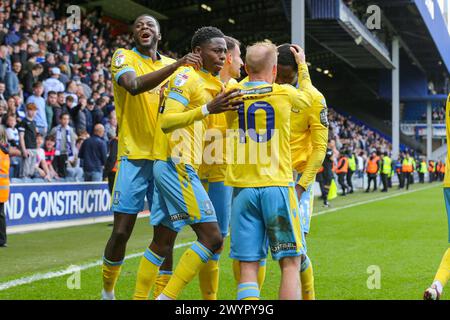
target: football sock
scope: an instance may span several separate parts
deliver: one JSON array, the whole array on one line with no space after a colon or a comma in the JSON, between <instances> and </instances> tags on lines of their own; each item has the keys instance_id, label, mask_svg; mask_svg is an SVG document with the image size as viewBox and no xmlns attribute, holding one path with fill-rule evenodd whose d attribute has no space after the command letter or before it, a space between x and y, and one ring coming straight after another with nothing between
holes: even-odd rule
<instances>
[{"instance_id":1,"label":"football sock","mask_svg":"<svg viewBox=\"0 0 450 320\"><path fill-rule=\"evenodd\" d=\"M259 291L262 291L262 287L264 283L266 275L266 259L261 259L260 262L258 274L257 281L258 281Z\"/></svg>"},{"instance_id":2,"label":"football sock","mask_svg":"<svg viewBox=\"0 0 450 320\"><path fill-rule=\"evenodd\" d=\"M154 253L151 249L147 248L144 255L141 259L137 274L136 284L135 291L133 297L134 300L144 300L148 299L149 293L154 283L160 267L164 260L164 258Z\"/></svg>"},{"instance_id":3,"label":"football sock","mask_svg":"<svg viewBox=\"0 0 450 320\"><path fill-rule=\"evenodd\" d=\"M435 281L439 281L439 283L443 286L441 287L445 287L450 278L450 249L447 249L443 257L438 270L435 276L434 282Z\"/></svg>"},{"instance_id":4,"label":"football sock","mask_svg":"<svg viewBox=\"0 0 450 320\"><path fill-rule=\"evenodd\" d=\"M266 272L266 259L261 259L257 279L260 290L261 291L263 285L265 280ZM234 277L236 282L239 283L240 279L240 264L238 260L233 260L233 271Z\"/></svg>"},{"instance_id":5,"label":"football sock","mask_svg":"<svg viewBox=\"0 0 450 320\"><path fill-rule=\"evenodd\" d=\"M103 288L105 292L110 293L114 291L115 285L120 274L122 263L123 265L123 259L122 261L114 262L107 260L104 256L103 261L102 269L103 283Z\"/></svg>"},{"instance_id":6,"label":"football sock","mask_svg":"<svg viewBox=\"0 0 450 320\"><path fill-rule=\"evenodd\" d=\"M220 254L214 254L211 258L203 267L199 272L199 282L203 300L217 300L217 295L219 284L219 260Z\"/></svg>"},{"instance_id":7,"label":"football sock","mask_svg":"<svg viewBox=\"0 0 450 320\"><path fill-rule=\"evenodd\" d=\"M180 260L172 276L164 290L162 294L170 298L175 300L184 287L194 278L199 271L209 260L213 255L211 251L200 243L201 242L196 241L190 248L185 251Z\"/></svg>"},{"instance_id":8,"label":"football sock","mask_svg":"<svg viewBox=\"0 0 450 320\"><path fill-rule=\"evenodd\" d=\"M301 265L300 276L301 282L302 296L303 300L315 300L314 279L313 270L311 262L308 256L306 256L306 258Z\"/></svg>"},{"instance_id":9,"label":"football sock","mask_svg":"<svg viewBox=\"0 0 450 320\"><path fill-rule=\"evenodd\" d=\"M160 270L159 273L156 278L155 282L155 286L153 292L153 297L156 301L157 298L162 292L166 286L170 279L173 273L174 272L170 271Z\"/></svg>"},{"instance_id":10,"label":"football sock","mask_svg":"<svg viewBox=\"0 0 450 320\"><path fill-rule=\"evenodd\" d=\"M259 300L260 296L260 291L257 283L255 282L244 282L246 283L241 283L238 285L237 300Z\"/></svg>"}]
</instances>

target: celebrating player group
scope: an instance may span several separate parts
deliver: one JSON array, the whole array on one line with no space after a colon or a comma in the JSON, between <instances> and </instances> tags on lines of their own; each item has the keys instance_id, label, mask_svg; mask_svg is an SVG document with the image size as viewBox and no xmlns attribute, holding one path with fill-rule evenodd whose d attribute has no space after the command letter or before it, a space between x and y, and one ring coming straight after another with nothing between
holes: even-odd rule
<instances>
[{"instance_id":1,"label":"celebrating player group","mask_svg":"<svg viewBox=\"0 0 450 320\"><path fill-rule=\"evenodd\" d=\"M309 231L313 197L311 187L325 155L328 138L327 106L324 96L312 85L303 50L297 45L284 44L277 47L269 41L256 43L246 48L245 64L241 57L240 42L214 27L201 27L192 37L191 52L176 62L159 54L156 48L161 37L159 22L153 16L143 15L135 20L133 27L135 46L132 50L118 49L114 54L111 64L119 132L118 171L113 192L114 228L104 251L102 299L115 299L114 291L124 259L127 242L132 232L138 213L143 210L146 197L151 210L150 221L154 228L153 236L140 261L133 299L176 300L184 287L198 275L203 300L216 300L220 294L219 277L219 263L225 237L230 233L231 249L229 256L234 260L233 267L239 300L258 300L264 281L269 248L273 259L279 261L281 273L279 299L315 299L312 263L307 255L306 236ZM178 232L189 224L198 238L173 265L172 253ZM241 81L241 69L244 64L247 77Z\"/></svg>"}]
</instances>

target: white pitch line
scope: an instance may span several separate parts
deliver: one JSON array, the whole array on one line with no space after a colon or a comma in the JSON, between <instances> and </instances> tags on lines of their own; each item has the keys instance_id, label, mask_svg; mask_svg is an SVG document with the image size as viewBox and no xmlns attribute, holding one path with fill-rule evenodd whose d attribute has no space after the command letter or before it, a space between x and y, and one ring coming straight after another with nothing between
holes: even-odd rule
<instances>
[{"instance_id":1,"label":"white pitch line","mask_svg":"<svg viewBox=\"0 0 450 320\"><path fill-rule=\"evenodd\" d=\"M312 217L321 215L353 207L362 205L379 201L401 196L412 193L429 189L437 187L437 185L432 185L430 186L417 189L401 192L401 191L395 194L381 197L374 199L358 202L340 207L330 209L322 211L312 215Z\"/></svg>"},{"instance_id":2,"label":"white pitch line","mask_svg":"<svg viewBox=\"0 0 450 320\"><path fill-rule=\"evenodd\" d=\"M103 260L97 260L97 261L79 266L75 266L73 265L65 269L57 271L45 273L37 273L30 276L24 277L6 282L0 284L0 291L2 291L18 286L31 283L42 280L65 276L73 273L76 271L80 271L99 266L103 264ZM140 257L144 254L142 252L128 255L125 258L125 260ZM195 242L187 242L185 243L181 243L174 246L174 250L175 249L188 246Z\"/></svg>"},{"instance_id":3,"label":"white pitch line","mask_svg":"<svg viewBox=\"0 0 450 320\"><path fill-rule=\"evenodd\" d=\"M94 267L102 265L103 260L99 260L92 263L74 267L73 266L66 269L53 272L43 273L38 273L30 276L17 279L9 281L4 283L0 283L0 291L6 290L10 288L26 284L29 284L38 281L51 278L60 277L65 275L72 274L76 270L85 270ZM430 186L414 190L396 193L396 194L359 202L340 207L327 210L314 214L313 213L313 217L349 208L370 203L388 199L412 193L429 189L436 187L436 185ZM142 256L142 253L134 253L136 254L131 254L125 257L125 259L130 259ZM192 244L194 242L188 242L175 245L175 249L187 246Z\"/></svg>"}]
</instances>

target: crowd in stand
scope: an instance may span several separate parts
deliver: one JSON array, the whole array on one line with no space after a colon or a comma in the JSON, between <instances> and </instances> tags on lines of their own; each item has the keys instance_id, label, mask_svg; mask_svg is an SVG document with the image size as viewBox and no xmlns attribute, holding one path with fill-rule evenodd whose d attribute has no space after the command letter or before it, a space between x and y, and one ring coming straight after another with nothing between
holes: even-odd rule
<instances>
[{"instance_id":1,"label":"crowd in stand","mask_svg":"<svg viewBox=\"0 0 450 320\"><path fill-rule=\"evenodd\" d=\"M108 142L116 137L117 121L114 109L111 75L109 68L112 54L117 47L129 47L131 42L129 35L122 35L110 40L109 24L102 24L96 12L89 13L82 21L80 30L67 30L65 7L57 1L50 4L43 1L0 1L0 114L2 125L6 127L11 161L10 175L13 182L22 181L26 182L48 180L89 181L102 179L102 169L105 164Z\"/></svg>"},{"instance_id":2,"label":"crowd in stand","mask_svg":"<svg viewBox=\"0 0 450 320\"><path fill-rule=\"evenodd\" d=\"M386 152L390 153L392 149L391 143L378 133L362 125L359 125L348 118L338 113L334 110L330 108L328 114L329 121L330 125L329 130L329 147L333 152L334 159L338 159L340 153L347 154L355 154L357 170L358 174L364 172L365 166L370 155L374 151L381 155Z\"/></svg>"},{"instance_id":3,"label":"crowd in stand","mask_svg":"<svg viewBox=\"0 0 450 320\"><path fill-rule=\"evenodd\" d=\"M434 108L433 107L432 116L432 121L445 121L445 108L442 106ZM427 117L426 113L423 113L421 117L421 120L426 120L427 118Z\"/></svg>"}]
</instances>

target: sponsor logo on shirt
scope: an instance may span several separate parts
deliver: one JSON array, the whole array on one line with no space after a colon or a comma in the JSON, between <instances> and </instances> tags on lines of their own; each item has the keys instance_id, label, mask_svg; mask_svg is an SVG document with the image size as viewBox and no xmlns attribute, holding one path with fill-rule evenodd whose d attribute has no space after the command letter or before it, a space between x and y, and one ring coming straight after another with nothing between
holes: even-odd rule
<instances>
[{"instance_id":1,"label":"sponsor logo on shirt","mask_svg":"<svg viewBox=\"0 0 450 320\"><path fill-rule=\"evenodd\" d=\"M188 75L184 73L177 74L174 81L174 85L178 87L182 86L186 83L189 78L189 76Z\"/></svg>"}]
</instances>

